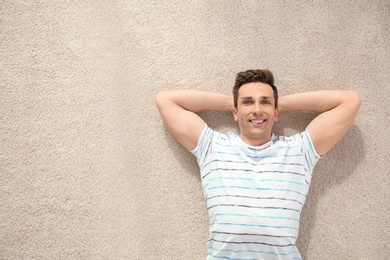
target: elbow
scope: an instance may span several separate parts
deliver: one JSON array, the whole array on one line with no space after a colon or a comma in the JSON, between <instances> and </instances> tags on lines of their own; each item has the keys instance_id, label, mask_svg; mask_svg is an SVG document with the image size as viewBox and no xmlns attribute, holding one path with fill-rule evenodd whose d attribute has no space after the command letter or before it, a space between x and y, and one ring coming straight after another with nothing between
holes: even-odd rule
<instances>
[{"instance_id":1,"label":"elbow","mask_svg":"<svg viewBox=\"0 0 390 260\"><path fill-rule=\"evenodd\" d=\"M157 93L154 98L154 103L155 101L156 106L160 108L163 103L167 100L168 96L168 91L161 91L157 92Z\"/></svg>"},{"instance_id":2,"label":"elbow","mask_svg":"<svg viewBox=\"0 0 390 260\"><path fill-rule=\"evenodd\" d=\"M361 104L361 99L360 95L357 91L353 90L346 92L346 99L345 104L348 104L349 109L352 111L354 111L355 115L357 114L360 108Z\"/></svg>"},{"instance_id":3,"label":"elbow","mask_svg":"<svg viewBox=\"0 0 390 260\"><path fill-rule=\"evenodd\" d=\"M155 94L154 100L156 101L156 102L160 100L165 96L167 91L161 90L159 91Z\"/></svg>"},{"instance_id":4,"label":"elbow","mask_svg":"<svg viewBox=\"0 0 390 260\"><path fill-rule=\"evenodd\" d=\"M357 110L360 108L361 104L361 99L360 94L356 91L350 91L349 98L351 101L351 103L353 103Z\"/></svg>"}]
</instances>

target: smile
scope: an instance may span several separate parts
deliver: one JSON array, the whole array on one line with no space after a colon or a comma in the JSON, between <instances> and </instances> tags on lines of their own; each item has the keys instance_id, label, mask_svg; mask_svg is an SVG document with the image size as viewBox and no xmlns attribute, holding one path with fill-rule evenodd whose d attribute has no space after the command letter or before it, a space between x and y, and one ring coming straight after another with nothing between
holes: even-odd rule
<instances>
[{"instance_id":1,"label":"smile","mask_svg":"<svg viewBox=\"0 0 390 260\"><path fill-rule=\"evenodd\" d=\"M256 125L260 125L266 121L265 119L253 119L248 121Z\"/></svg>"}]
</instances>

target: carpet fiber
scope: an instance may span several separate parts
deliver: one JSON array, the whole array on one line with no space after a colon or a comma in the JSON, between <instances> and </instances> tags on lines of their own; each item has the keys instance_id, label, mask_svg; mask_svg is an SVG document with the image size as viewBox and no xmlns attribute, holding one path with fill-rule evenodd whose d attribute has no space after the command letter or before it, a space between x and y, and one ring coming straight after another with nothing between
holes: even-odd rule
<instances>
[{"instance_id":1,"label":"carpet fiber","mask_svg":"<svg viewBox=\"0 0 390 260\"><path fill-rule=\"evenodd\" d=\"M390 95L390 4L389 0L325 1L135 1L29 1L2 1L0 8L0 91L0 182L0 259L205 259L208 233L208 219L195 157L176 143L164 127L153 100L157 90L185 88L230 94L236 73L247 69L268 68L273 71L281 95L324 89L355 89L362 95L362 107L354 125L337 147L324 157L315 168L311 187L302 215L298 246L305 260L354 259L390 259L389 139ZM284 113L275 129L275 133L288 135L301 131L315 115L308 113ZM238 129L229 113L208 112L201 115L214 129L224 132Z\"/></svg>"}]
</instances>

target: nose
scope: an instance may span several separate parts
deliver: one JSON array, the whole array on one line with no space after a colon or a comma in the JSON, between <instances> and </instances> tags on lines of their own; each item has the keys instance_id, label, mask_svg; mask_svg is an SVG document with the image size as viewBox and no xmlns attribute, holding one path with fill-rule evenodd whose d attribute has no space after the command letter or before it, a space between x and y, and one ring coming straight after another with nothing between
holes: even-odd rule
<instances>
[{"instance_id":1,"label":"nose","mask_svg":"<svg viewBox=\"0 0 390 260\"><path fill-rule=\"evenodd\" d=\"M257 102L256 102L253 107L253 114L258 115L260 115L262 113L262 109L260 104Z\"/></svg>"}]
</instances>

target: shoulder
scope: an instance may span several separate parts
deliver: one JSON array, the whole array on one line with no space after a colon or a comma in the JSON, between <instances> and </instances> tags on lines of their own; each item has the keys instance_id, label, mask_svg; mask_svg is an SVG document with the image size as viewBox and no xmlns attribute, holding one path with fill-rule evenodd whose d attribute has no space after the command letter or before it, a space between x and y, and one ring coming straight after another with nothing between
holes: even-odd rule
<instances>
[{"instance_id":1,"label":"shoulder","mask_svg":"<svg viewBox=\"0 0 390 260\"><path fill-rule=\"evenodd\" d=\"M309 132L306 127L306 129L305 130L299 133L290 136L286 136L276 135L274 138L275 141L274 144L275 145L283 143L285 144L289 144L292 146L296 146L296 145L300 146L303 150L307 150L311 152L314 157L320 158L315 149L314 144L311 137Z\"/></svg>"},{"instance_id":2,"label":"shoulder","mask_svg":"<svg viewBox=\"0 0 390 260\"><path fill-rule=\"evenodd\" d=\"M208 144L214 143L219 141L222 142L228 142L237 139L238 136L231 132L224 134L214 130L210 128L206 123L200 135L198 140L197 145L194 150L189 150L190 152L195 153L201 148L207 145Z\"/></svg>"},{"instance_id":3,"label":"shoulder","mask_svg":"<svg viewBox=\"0 0 390 260\"><path fill-rule=\"evenodd\" d=\"M279 141L282 142L300 142L304 139L309 140L311 141L311 137L307 129L307 127L304 131L291 135L287 136L281 135L274 135L273 139L277 142Z\"/></svg>"},{"instance_id":4,"label":"shoulder","mask_svg":"<svg viewBox=\"0 0 390 260\"><path fill-rule=\"evenodd\" d=\"M235 133L230 131L226 133L222 133L211 128L206 124L199 139L199 143L203 140L201 139L207 138L212 141L217 141L234 142L239 140L241 138Z\"/></svg>"}]
</instances>

